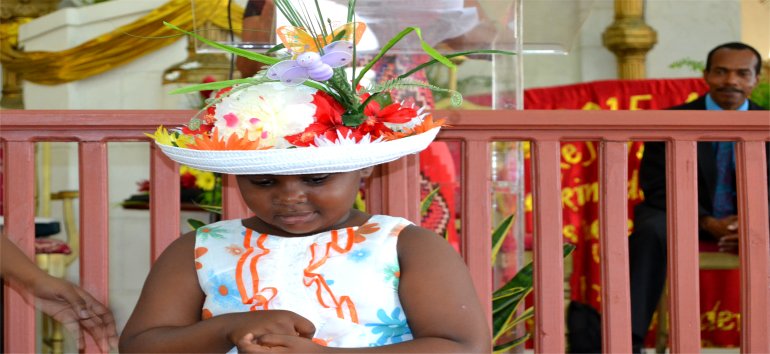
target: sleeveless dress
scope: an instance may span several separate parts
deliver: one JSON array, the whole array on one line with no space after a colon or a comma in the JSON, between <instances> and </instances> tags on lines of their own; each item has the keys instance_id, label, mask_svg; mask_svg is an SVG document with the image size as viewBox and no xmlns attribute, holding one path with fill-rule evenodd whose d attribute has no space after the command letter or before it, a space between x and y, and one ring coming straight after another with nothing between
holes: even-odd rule
<instances>
[{"instance_id":1,"label":"sleeveless dress","mask_svg":"<svg viewBox=\"0 0 770 354\"><path fill-rule=\"evenodd\" d=\"M313 342L332 347L370 347L402 342L413 338L398 296L399 266L396 246L399 233L411 223L405 219L382 215L374 215L362 226L345 228L302 237L285 237L259 233L243 226L241 220L227 220L201 227L196 233L195 262L199 283L205 295L202 313L202 319L227 313L279 309L292 311L308 319L315 325L316 331Z\"/></svg>"}]
</instances>

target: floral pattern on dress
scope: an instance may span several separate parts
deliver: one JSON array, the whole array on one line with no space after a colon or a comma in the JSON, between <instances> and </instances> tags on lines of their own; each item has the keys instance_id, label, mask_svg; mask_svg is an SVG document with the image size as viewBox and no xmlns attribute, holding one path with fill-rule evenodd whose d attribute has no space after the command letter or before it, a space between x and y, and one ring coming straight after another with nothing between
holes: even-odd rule
<instances>
[{"instance_id":1,"label":"floral pattern on dress","mask_svg":"<svg viewBox=\"0 0 770 354\"><path fill-rule=\"evenodd\" d=\"M201 227L196 230L196 238L202 241L206 241L209 237L211 238L220 239L225 238L223 234L225 231L222 227L210 226L206 225Z\"/></svg>"},{"instance_id":2,"label":"floral pattern on dress","mask_svg":"<svg viewBox=\"0 0 770 354\"><path fill-rule=\"evenodd\" d=\"M384 272L384 281L391 283L394 289L397 289L399 285L400 275L400 266L397 264L390 264L385 267Z\"/></svg>"},{"instance_id":3,"label":"floral pattern on dress","mask_svg":"<svg viewBox=\"0 0 770 354\"><path fill-rule=\"evenodd\" d=\"M209 285L206 293L212 295L213 301L216 305L223 307L242 306L242 302L239 297L239 293L234 279L225 273L215 274L212 272L208 272Z\"/></svg>"},{"instance_id":4,"label":"floral pattern on dress","mask_svg":"<svg viewBox=\"0 0 770 354\"><path fill-rule=\"evenodd\" d=\"M302 237L284 237L260 233L244 227L240 220L226 220L202 227L197 233L195 261L201 265L197 270L198 279L205 296L200 317L204 319L234 312L270 310L290 310L310 320L317 328L314 339L334 347L358 348L398 343L413 338L400 302L398 291L399 268L397 247L398 237L392 237L394 229L400 230L409 223L406 219L375 214L364 225L326 231Z\"/></svg>"},{"instance_id":5,"label":"floral pattern on dress","mask_svg":"<svg viewBox=\"0 0 770 354\"><path fill-rule=\"evenodd\" d=\"M353 251L348 254L348 258L357 263L363 262L367 260L368 259L371 253L369 249L364 248L360 248L358 249Z\"/></svg>"},{"instance_id":6,"label":"floral pattern on dress","mask_svg":"<svg viewBox=\"0 0 770 354\"><path fill-rule=\"evenodd\" d=\"M411 335L411 331L401 308L397 307L388 315L385 310L381 309L377 310L377 315L381 322L382 323L367 323L366 327L372 327L371 332L372 333L380 336L376 343L378 345L382 345L399 343L410 338L404 338L408 335Z\"/></svg>"}]
</instances>

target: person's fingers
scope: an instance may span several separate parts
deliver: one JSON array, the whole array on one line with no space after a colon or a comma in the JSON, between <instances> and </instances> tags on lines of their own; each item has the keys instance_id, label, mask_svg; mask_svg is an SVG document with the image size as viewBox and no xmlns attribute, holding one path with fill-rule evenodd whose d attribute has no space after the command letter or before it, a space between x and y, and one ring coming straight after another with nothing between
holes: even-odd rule
<instances>
[{"instance_id":1,"label":"person's fingers","mask_svg":"<svg viewBox=\"0 0 770 354\"><path fill-rule=\"evenodd\" d=\"M79 288L75 288L86 304L85 308L80 321L81 325L92 335L94 339L103 351L108 351L112 348L117 348L118 344L118 337L112 312L100 302L95 299L90 294Z\"/></svg>"},{"instance_id":2,"label":"person's fingers","mask_svg":"<svg viewBox=\"0 0 770 354\"><path fill-rule=\"evenodd\" d=\"M264 346L260 345L256 337L252 333L248 333L240 338L236 343L237 348L239 353L253 353L272 352L271 348Z\"/></svg>"},{"instance_id":3,"label":"person's fingers","mask_svg":"<svg viewBox=\"0 0 770 354\"><path fill-rule=\"evenodd\" d=\"M292 339L296 339L296 336L276 334L266 334L258 337L258 342L260 345L270 347L274 349L273 347L285 347L289 344Z\"/></svg>"},{"instance_id":4,"label":"person's fingers","mask_svg":"<svg viewBox=\"0 0 770 354\"><path fill-rule=\"evenodd\" d=\"M64 328L67 332L75 336L77 341L78 349L84 349L84 336L83 331L79 330L79 326L78 322L77 317L71 315L66 316L59 316L58 318L51 316L54 320L59 322Z\"/></svg>"},{"instance_id":5,"label":"person's fingers","mask_svg":"<svg viewBox=\"0 0 770 354\"><path fill-rule=\"evenodd\" d=\"M66 283L60 290L56 296L66 301L70 305L74 312L79 318L84 319L91 317L87 309L87 305L86 301L82 295L75 286L68 283Z\"/></svg>"},{"instance_id":6,"label":"person's fingers","mask_svg":"<svg viewBox=\"0 0 770 354\"><path fill-rule=\"evenodd\" d=\"M300 319L295 322L295 329L298 333L299 336L304 337L310 339L314 336L316 329L313 323L304 317L300 317Z\"/></svg>"},{"instance_id":7,"label":"person's fingers","mask_svg":"<svg viewBox=\"0 0 770 354\"><path fill-rule=\"evenodd\" d=\"M247 334L240 338L235 344L239 347L246 346L252 344L256 342L255 336L251 333L247 333Z\"/></svg>"}]
</instances>

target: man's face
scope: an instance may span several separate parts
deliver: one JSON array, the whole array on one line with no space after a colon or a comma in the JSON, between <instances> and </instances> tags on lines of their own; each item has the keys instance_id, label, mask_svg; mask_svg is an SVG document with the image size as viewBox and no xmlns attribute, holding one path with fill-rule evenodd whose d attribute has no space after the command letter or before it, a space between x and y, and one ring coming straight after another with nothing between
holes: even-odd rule
<instances>
[{"instance_id":1,"label":"man's face","mask_svg":"<svg viewBox=\"0 0 770 354\"><path fill-rule=\"evenodd\" d=\"M757 76L755 69L757 57L749 50L736 50L727 48L723 48L718 50L712 55L710 68L704 71L704 78L709 87L709 92L712 98L722 109L729 110L734 110L740 107L745 101L757 83Z\"/></svg>"}]
</instances>

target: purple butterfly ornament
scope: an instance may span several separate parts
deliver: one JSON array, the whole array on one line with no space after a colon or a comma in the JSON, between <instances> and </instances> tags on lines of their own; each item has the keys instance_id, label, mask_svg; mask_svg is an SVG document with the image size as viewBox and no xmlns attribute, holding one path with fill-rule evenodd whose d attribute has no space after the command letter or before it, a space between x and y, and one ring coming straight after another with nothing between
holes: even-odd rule
<instances>
[{"instance_id":1,"label":"purple butterfly ornament","mask_svg":"<svg viewBox=\"0 0 770 354\"><path fill-rule=\"evenodd\" d=\"M315 52L306 52L301 54L294 60L286 60L275 64L268 69L267 73L267 77L273 80L279 80L287 85L293 86L301 84L309 78L315 81L328 81L333 75L333 68L343 67L352 61L352 57L353 43L348 41L336 41L323 48L324 55L320 55Z\"/></svg>"}]
</instances>

